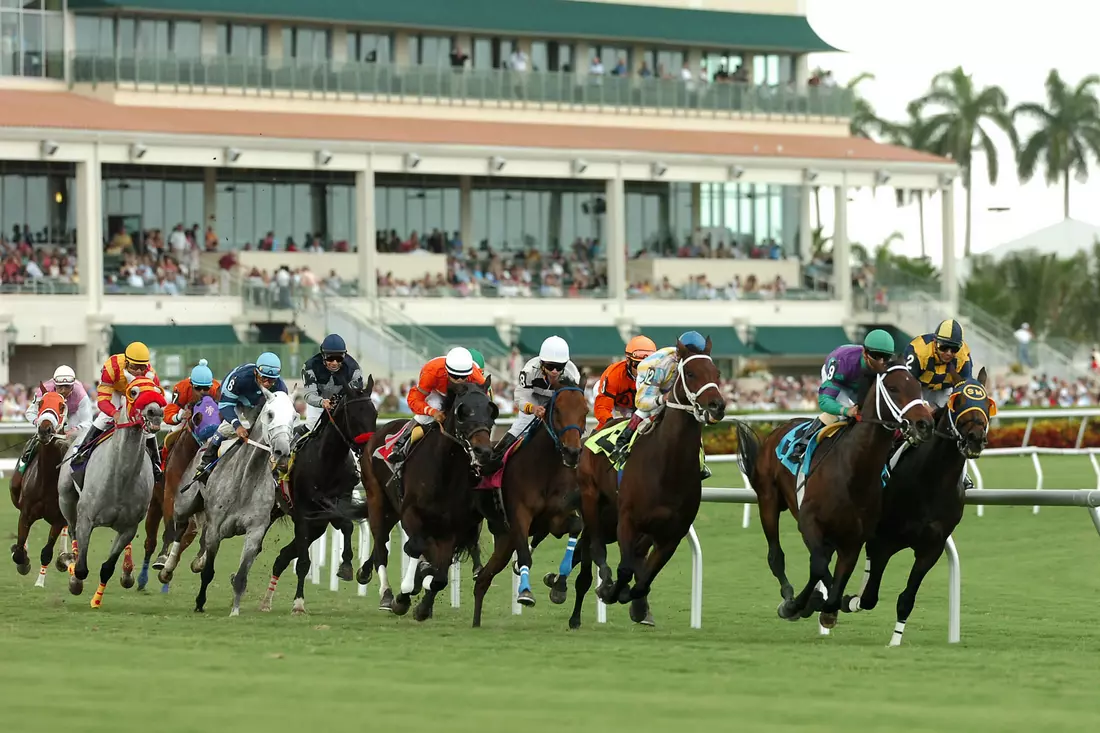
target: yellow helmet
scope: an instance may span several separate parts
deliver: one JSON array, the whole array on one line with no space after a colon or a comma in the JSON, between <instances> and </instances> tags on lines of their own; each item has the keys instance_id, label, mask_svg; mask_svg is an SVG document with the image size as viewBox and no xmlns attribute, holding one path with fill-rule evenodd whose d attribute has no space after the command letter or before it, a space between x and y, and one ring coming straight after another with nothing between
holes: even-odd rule
<instances>
[{"instance_id":1,"label":"yellow helmet","mask_svg":"<svg viewBox=\"0 0 1100 733\"><path fill-rule=\"evenodd\" d=\"M137 365L148 365L150 361L150 352L147 346L141 342L133 342L125 348L124 356L129 363Z\"/></svg>"}]
</instances>

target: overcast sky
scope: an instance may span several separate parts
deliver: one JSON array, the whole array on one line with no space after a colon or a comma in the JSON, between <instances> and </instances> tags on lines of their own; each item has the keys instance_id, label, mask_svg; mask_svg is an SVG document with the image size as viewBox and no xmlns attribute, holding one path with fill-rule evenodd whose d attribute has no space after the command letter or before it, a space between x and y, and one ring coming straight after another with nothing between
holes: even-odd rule
<instances>
[{"instance_id":1,"label":"overcast sky","mask_svg":"<svg viewBox=\"0 0 1100 733\"><path fill-rule=\"evenodd\" d=\"M1044 81L1050 69L1056 67L1070 86L1089 74L1100 73L1100 55L1096 51L1100 3L1083 0L1045 0L1041 4L984 0L928 0L915 4L886 0L806 0L810 24L825 41L846 53L811 54L810 65L832 70L840 84L866 70L877 77L859 87L882 117L904 120L906 104L926 91L934 74L961 65L980 86L1000 84L1012 103L1045 100ZM1023 187L1017 182L1012 152L1006 139L999 136L1001 177L996 188L989 185L983 159L975 168L973 250L978 253L1062 220L1062 186L1048 187L1041 173ZM876 201L868 191L856 196L849 211L850 238L873 247L897 229L905 236L905 243L893 247L909 255L920 254L916 208L895 210L892 193L883 189ZM1094 163L1094 174L1086 184L1072 183L1070 215L1076 219L1100 225L1100 164ZM938 201L926 207L926 236L932 258L939 262L942 230ZM956 187L957 253L962 255L965 202L963 189ZM829 231L832 225L832 196L822 196L823 222ZM990 207L1010 207L1008 213L989 212Z\"/></svg>"}]
</instances>

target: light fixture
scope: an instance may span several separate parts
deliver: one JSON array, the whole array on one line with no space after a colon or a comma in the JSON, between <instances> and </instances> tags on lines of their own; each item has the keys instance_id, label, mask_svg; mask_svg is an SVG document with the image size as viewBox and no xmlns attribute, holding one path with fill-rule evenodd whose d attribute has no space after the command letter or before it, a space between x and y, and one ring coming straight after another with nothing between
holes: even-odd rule
<instances>
[{"instance_id":1,"label":"light fixture","mask_svg":"<svg viewBox=\"0 0 1100 733\"><path fill-rule=\"evenodd\" d=\"M504 168L507 163L505 158L498 156L491 156L489 163L491 172L500 172Z\"/></svg>"},{"instance_id":2,"label":"light fixture","mask_svg":"<svg viewBox=\"0 0 1100 733\"><path fill-rule=\"evenodd\" d=\"M803 180L808 183L811 183L817 179L819 175L818 171L811 169L807 168L803 170Z\"/></svg>"},{"instance_id":3,"label":"light fixture","mask_svg":"<svg viewBox=\"0 0 1100 733\"><path fill-rule=\"evenodd\" d=\"M587 161L580 159L575 159L572 164L573 176L579 176L584 173L588 169L588 165Z\"/></svg>"},{"instance_id":4,"label":"light fixture","mask_svg":"<svg viewBox=\"0 0 1100 733\"><path fill-rule=\"evenodd\" d=\"M40 150L43 157L51 157L56 154L59 149L59 144L51 140L45 140L40 145Z\"/></svg>"},{"instance_id":5,"label":"light fixture","mask_svg":"<svg viewBox=\"0 0 1100 733\"><path fill-rule=\"evenodd\" d=\"M130 145L129 152L131 159L135 160L139 160L147 153L147 147L140 143L135 143Z\"/></svg>"},{"instance_id":6,"label":"light fixture","mask_svg":"<svg viewBox=\"0 0 1100 733\"><path fill-rule=\"evenodd\" d=\"M954 180L954 175L952 174L945 173L939 175L939 181L940 187L947 187L951 186Z\"/></svg>"},{"instance_id":7,"label":"light fixture","mask_svg":"<svg viewBox=\"0 0 1100 733\"><path fill-rule=\"evenodd\" d=\"M329 150L320 150L315 153L315 158L317 166L326 166L331 162L333 155Z\"/></svg>"},{"instance_id":8,"label":"light fixture","mask_svg":"<svg viewBox=\"0 0 1100 733\"><path fill-rule=\"evenodd\" d=\"M54 197L55 203L59 204L63 203L64 199L64 194L60 191L55 191Z\"/></svg>"},{"instance_id":9,"label":"light fixture","mask_svg":"<svg viewBox=\"0 0 1100 733\"><path fill-rule=\"evenodd\" d=\"M738 180L744 176L745 170L742 166L737 165L729 166L728 173L728 177L734 180Z\"/></svg>"},{"instance_id":10,"label":"light fixture","mask_svg":"<svg viewBox=\"0 0 1100 733\"><path fill-rule=\"evenodd\" d=\"M666 165L660 162L654 162L651 166L651 173L652 177L657 178L664 176L668 169Z\"/></svg>"},{"instance_id":11,"label":"light fixture","mask_svg":"<svg viewBox=\"0 0 1100 733\"><path fill-rule=\"evenodd\" d=\"M234 148L227 148L225 152L225 157L227 162L234 163L238 161L242 155L242 151L238 149Z\"/></svg>"},{"instance_id":12,"label":"light fixture","mask_svg":"<svg viewBox=\"0 0 1100 733\"><path fill-rule=\"evenodd\" d=\"M875 179L875 186L884 185L891 180L891 176L888 171L882 170L877 170L875 173Z\"/></svg>"},{"instance_id":13,"label":"light fixture","mask_svg":"<svg viewBox=\"0 0 1100 733\"><path fill-rule=\"evenodd\" d=\"M414 169L420 164L421 160L420 156L415 153L407 153L405 156L405 164L408 169Z\"/></svg>"}]
</instances>

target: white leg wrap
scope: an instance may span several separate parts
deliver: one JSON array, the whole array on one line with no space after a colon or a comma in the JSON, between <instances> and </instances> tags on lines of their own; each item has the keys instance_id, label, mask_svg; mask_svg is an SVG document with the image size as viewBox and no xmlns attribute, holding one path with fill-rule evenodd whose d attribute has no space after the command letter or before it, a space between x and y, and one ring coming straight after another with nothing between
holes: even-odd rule
<instances>
[{"instance_id":1,"label":"white leg wrap","mask_svg":"<svg viewBox=\"0 0 1100 733\"><path fill-rule=\"evenodd\" d=\"M387 567L384 564L377 569L380 592L383 593L388 590L390 590Z\"/></svg>"},{"instance_id":2,"label":"white leg wrap","mask_svg":"<svg viewBox=\"0 0 1100 733\"><path fill-rule=\"evenodd\" d=\"M418 558L414 558L410 556L403 575L401 585L401 593L406 595L414 593L415 588L415 576L419 562Z\"/></svg>"},{"instance_id":3,"label":"white leg wrap","mask_svg":"<svg viewBox=\"0 0 1100 733\"><path fill-rule=\"evenodd\" d=\"M890 640L889 645L891 647L896 647L901 645L903 633L904 633L906 622L900 621L896 623L895 629Z\"/></svg>"}]
</instances>

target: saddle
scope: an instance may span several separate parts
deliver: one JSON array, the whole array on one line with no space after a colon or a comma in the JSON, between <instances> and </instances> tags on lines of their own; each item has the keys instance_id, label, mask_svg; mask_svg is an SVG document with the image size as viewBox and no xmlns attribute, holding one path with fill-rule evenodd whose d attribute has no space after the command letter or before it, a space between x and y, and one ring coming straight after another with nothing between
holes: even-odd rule
<instances>
[{"instance_id":1,"label":"saddle","mask_svg":"<svg viewBox=\"0 0 1100 733\"><path fill-rule=\"evenodd\" d=\"M809 438L802 460L797 462L790 457L795 448L805 437L814 420L808 419L782 437L776 447L776 456L784 467L793 475L797 475L800 469L805 473L812 464L812 460L818 446L825 440L836 435L849 424L847 420L841 420L819 428L816 433Z\"/></svg>"},{"instance_id":2,"label":"saddle","mask_svg":"<svg viewBox=\"0 0 1100 733\"><path fill-rule=\"evenodd\" d=\"M605 428L593 434L585 441L584 446L597 455L605 455L615 470L621 472L628 458L634 443L643 432L640 428L632 435L621 459L617 462L613 461L612 456L620 435L626 428L630 421L624 420L616 424Z\"/></svg>"},{"instance_id":3,"label":"saddle","mask_svg":"<svg viewBox=\"0 0 1100 733\"><path fill-rule=\"evenodd\" d=\"M530 432L530 428L514 443L508 448L500 459L500 467L490 475L481 477L479 483L473 487L477 490L493 490L502 488L502 481L505 467L510 458L516 453L525 442Z\"/></svg>"},{"instance_id":4,"label":"saddle","mask_svg":"<svg viewBox=\"0 0 1100 733\"><path fill-rule=\"evenodd\" d=\"M70 466L74 483L78 491L82 490L86 471L91 455L98 446L106 441L115 432L115 427L112 423L92 442L81 446L70 460Z\"/></svg>"}]
</instances>

